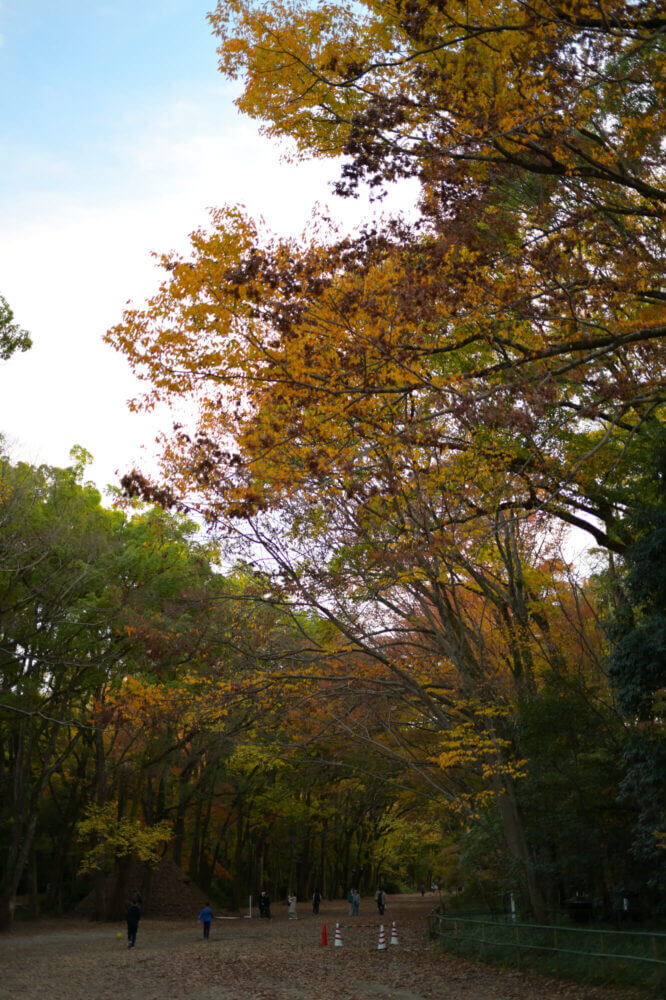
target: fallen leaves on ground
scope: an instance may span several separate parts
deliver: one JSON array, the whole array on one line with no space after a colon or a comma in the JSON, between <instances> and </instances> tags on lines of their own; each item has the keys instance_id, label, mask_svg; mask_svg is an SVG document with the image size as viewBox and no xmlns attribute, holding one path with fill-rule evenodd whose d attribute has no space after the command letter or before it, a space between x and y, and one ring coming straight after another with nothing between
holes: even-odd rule
<instances>
[{"instance_id":1,"label":"fallen leaves on ground","mask_svg":"<svg viewBox=\"0 0 666 1000\"><path fill-rule=\"evenodd\" d=\"M426 917L434 902L432 897L391 897L384 919L378 916L372 900L363 900L359 918L348 917L346 902L325 903L317 917L302 903L298 921L287 920L286 906L274 905L271 921L243 918L215 921L209 943L204 941L194 913L191 922L142 920L135 949L127 950L125 939L117 940L118 925L79 923L67 919L17 927L10 936L0 939L3 999L20 997L25 1000L67 1000L80 996L90 1000L233 1000L247 997L256 1000L509 1000L629 1000L631 993L546 979L514 970L464 961L443 953L427 937ZM396 922L399 944L377 951L379 926L382 921L390 937L391 920ZM335 922L341 923L343 947L334 947ZM321 947L322 925L327 924L328 947Z\"/></svg>"}]
</instances>

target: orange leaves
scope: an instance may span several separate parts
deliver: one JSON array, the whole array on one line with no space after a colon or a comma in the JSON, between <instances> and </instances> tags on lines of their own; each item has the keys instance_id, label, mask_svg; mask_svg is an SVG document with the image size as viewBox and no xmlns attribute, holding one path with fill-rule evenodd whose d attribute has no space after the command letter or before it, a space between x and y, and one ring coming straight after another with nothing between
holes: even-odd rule
<instances>
[{"instance_id":1,"label":"orange leaves","mask_svg":"<svg viewBox=\"0 0 666 1000\"><path fill-rule=\"evenodd\" d=\"M307 148L307 141L328 140L329 154L333 152L330 133L325 137L320 118L331 122L337 117L342 121L351 108L346 87L331 91L329 80L353 71L353 66L363 55L362 24L357 5L342 3L243 3L220 3L209 18L220 41L220 69L233 78L242 77L253 82L238 102L239 107L252 117L264 118L267 100L274 110L274 121L269 131L294 138L296 147ZM294 91L301 95L297 105L292 100ZM309 139L301 141L301 130Z\"/></svg>"},{"instance_id":2,"label":"orange leaves","mask_svg":"<svg viewBox=\"0 0 666 1000\"><path fill-rule=\"evenodd\" d=\"M224 681L205 677L193 672L181 671L175 683L151 682L128 676L117 690L110 692L101 710L106 721L112 718L116 728L134 736L138 733L145 734L145 739L170 734L175 730L195 732L212 724L221 724L227 716L227 698L229 687Z\"/></svg>"},{"instance_id":3,"label":"orange leaves","mask_svg":"<svg viewBox=\"0 0 666 1000\"><path fill-rule=\"evenodd\" d=\"M590 5L576 3L569 12L538 1L526 6L510 0L497 5L471 0L462 12L459 4L380 4L367 0L361 4L246 3L220 3L210 19L220 40L221 71L244 80L245 89L238 106L264 121L269 132L287 136L304 152L325 157L344 149L356 162L345 170L353 185L356 171L390 179L403 172L415 173L448 155L468 155L480 168L503 157L520 167L585 177L591 164L619 182L617 145L600 143L583 157L570 142L577 129L619 95L626 104L622 140L627 152L638 129L643 141L634 148L645 150L645 129L639 122L650 114L650 137L664 133L654 113L661 102L645 98L664 78L655 65L643 78L641 65L654 58L650 38L658 21L657 4L620 4L611 23Z\"/></svg>"},{"instance_id":4,"label":"orange leaves","mask_svg":"<svg viewBox=\"0 0 666 1000\"><path fill-rule=\"evenodd\" d=\"M600 635L589 636L548 530L550 518L586 529L602 544L620 551L624 544L614 524L631 489L630 456L663 406L663 297L656 264L663 255L661 168L658 163L657 53L651 40L656 6L619 3L612 25L587 0L574 0L557 11L541 0L455 3L262 3L233 0L212 13L223 71L244 81L240 106L307 155L346 154L339 189L348 193L364 180L379 185L417 175L422 191L419 223L387 222L347 238L323 229L299 241L273 238L236 209L214 212L209 229L192 234L190 256L161 258L168 277L144 310L130 310L108 337L152 386L146 400L196 403L196 427L179 427L162 455L166 497L190 503L234 541L236 554L279 580L288 609L329 619L335 631L301 659L297 678L283 671L285 711L291 723L322 694L322 703L300 725L306 740L334 713L336 725L375 734L369 710L397 714L405 732L425 728L414 741L447 770L468 769L484 788L519 776L521 755L502 743L505 719L465 718L465 701L511 706L535 696L548 671L567 669L563 655L585 635L593 662ZM157 499L160 491L136 476L135 490ZM437 748L432 729L448 734Z\"/></svg>"},{"instance_id":5,"label":"orange leaves","mask_svg":"<svg viewBox=\"0 0 666 1000\"><path fill-rule=\"evenodd\" d=\"M220 356L216 341L205 334L212 324L233 331L242 306L227 280L254 241L254 228L237 210L229 209L212 213L214 229L210 235L198 230L191 237L197 266L173 256L162 256L160 263L171 276L144 310L126 310L122 323L107 332L107 340L126 354L133 368L140 374L146 373L154 383L146 402L151 405L179 392L196 392L206 371L214 381L223 383L226 366L233 368L233 356ZM152 333L155 326L160 327L161 337L157 342Z\"/></svg>"}]
</instances>

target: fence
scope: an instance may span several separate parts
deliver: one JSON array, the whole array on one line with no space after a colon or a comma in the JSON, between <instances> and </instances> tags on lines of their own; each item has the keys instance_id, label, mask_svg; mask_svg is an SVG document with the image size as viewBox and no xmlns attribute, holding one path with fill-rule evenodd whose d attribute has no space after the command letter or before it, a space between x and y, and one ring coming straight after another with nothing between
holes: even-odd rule
<instances>
[{"instance_id":1,"label":"fence","mask_svg":"<svg viewBox=\"0 0 666 1000\"><path fill-rule=\"evenodd\" d=\"M666 934L660 933L609 930L564 926L528 924L494 918L467 917L433 911L429 916L430 936L439 938L443 948L463 956L529 968L557 977L626 985L639 985L659 991L666 985Z\"/></svg>"}]
</instances>

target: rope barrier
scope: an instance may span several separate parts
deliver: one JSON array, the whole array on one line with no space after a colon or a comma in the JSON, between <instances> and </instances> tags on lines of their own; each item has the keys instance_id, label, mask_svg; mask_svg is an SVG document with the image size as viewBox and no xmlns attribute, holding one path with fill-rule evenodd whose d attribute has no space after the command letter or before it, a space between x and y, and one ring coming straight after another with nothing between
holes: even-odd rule
<instances>
[{"instance_id":1,"label":"rope barrier","mask_svg":"<svg viewBox=\"0 0 666 1000\"><path fill-rule=\"evenodd\" d=\"M348 929L355 928L370 928L379 929L380 926L384 926L379 923L361 923L357 922L349 923L342 923L342 922L338 925L342 928Z\"/></svg>"}]
</instances>

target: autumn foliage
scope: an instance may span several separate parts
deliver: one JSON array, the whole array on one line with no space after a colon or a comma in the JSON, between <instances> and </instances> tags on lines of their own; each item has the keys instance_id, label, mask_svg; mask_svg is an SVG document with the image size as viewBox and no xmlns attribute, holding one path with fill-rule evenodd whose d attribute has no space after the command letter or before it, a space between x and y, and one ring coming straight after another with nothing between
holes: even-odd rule
<instances>
[{"instance_id":1,"label":"autumn foliage","mask_svg":"<svg viewBox=\"0 0 666 1000\"><path fill-rule=\"evenodd\" d=\"M93 712L104 733L96 738L97 818L126 811L173 825L169 851L199 879L238 902L248 884L342 893L352 878L369 888L383 874L404 885L431 877L465 881L492 908L510 891L542 922L576 892L586 892L610 916L622 886L639 885L648 910L658 893L662 814L641 859L630 849L641 796L626 793L627 747L642 734L617 701L606 671L616 617L626 606L625 565L644 529L632 514L638 491L651 496L647 468L664 435L664 24L660 3L626 3L409 0L316 3L225 0L210 15L223 73L243 83L238 105L299 157L339 157L338 195L350 198L366 185L377 198L406 179L418 182L419 197L405 217L376 217L347 234L319 216L300 240L272 235L238 207L219 208L192 236L188 254L162 254L163 283L145 307L129 308L107 337L148 385L137 407L176 402L184 416L164 443L160 477L133 470L122 479L126 497L160 505L173 513L142 515L150 566L165 552L189 581L179 597L168 589L122 608L120 632L142 664L99 690ZM193 549L174 528L183 512L195 513L221 548ZM644 718L663 742L658 690L651 686ZM597 548L579 565L569 557L573 537ZM98 854L104 855L100 826L85 826ZM105 792L102 759L115 776Z\"/></svg>"},{"instance_id":2,"label":"autumn foliage","mask_svg":"<svg viewBox=\"0 0 666 1000\"><path fill-rule=\"evenodd\" d=\"M143 404L187 399L197 406L194 427L177 427L163 454L164 480L154 484L135 471L124 479L128 494L195 506L244 560L262 559L275 598L329 622L320 699L354 736L424 778L472 825L497 812L508 854L518 866L531 909L541 920L562 890L541 873L540 854L556 856L565 882L567 847L544 843L523 810L535 778L528 720L567 703L586 714L594 703L614 712L604 673L606 638L600 622L620 597L614 561L634 541L630 511L636 483L662 433L664 308L663 13L657 3L467 3L427 0L384 3L240 3L221 3L209 18L219 41L220 69L244 85L238 105L271 135L288 140L296 157L342 157L337 193L349 197L365 184L378 195L407 177L419 181L420 197L409 218L383 218L345 236L319 222L299 241L270 236L235 207L215 211L209 227L193 233L190 256L163 256L167 279L145 309L130 309L108 336L150 386ZM601 589L577 578L561 553L569 529L581 531L608 555L611 571ZM331 675L354 661L358 682L347 681L346 698L360 688L372 701L372 726L358 701L342 712ZM609 880L593 891L610 899Z\"/></svg>"}]
</instances>

